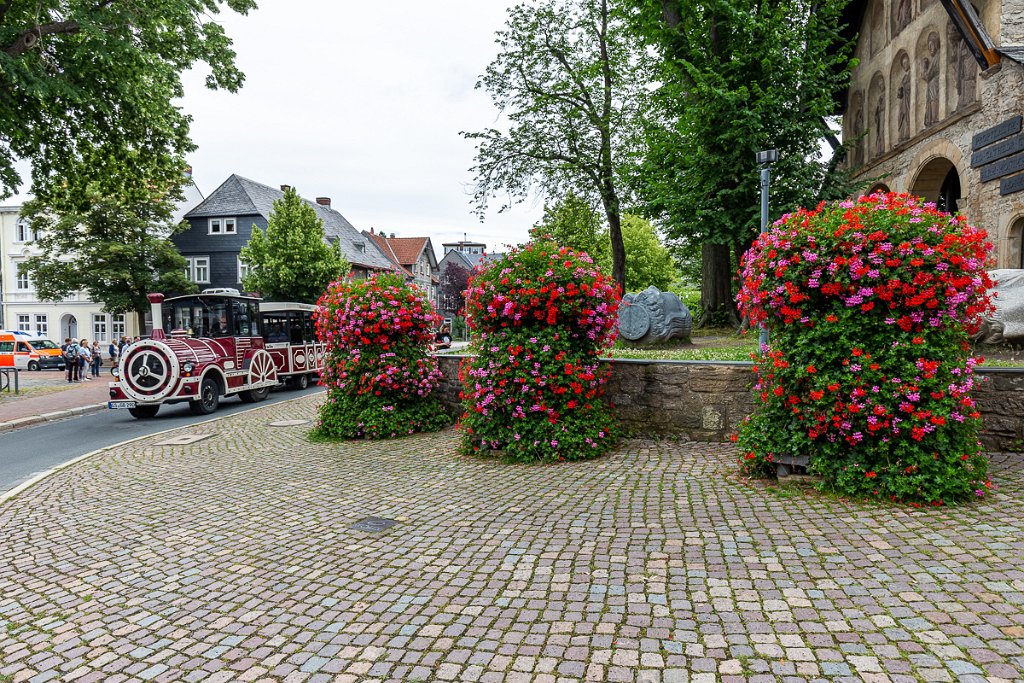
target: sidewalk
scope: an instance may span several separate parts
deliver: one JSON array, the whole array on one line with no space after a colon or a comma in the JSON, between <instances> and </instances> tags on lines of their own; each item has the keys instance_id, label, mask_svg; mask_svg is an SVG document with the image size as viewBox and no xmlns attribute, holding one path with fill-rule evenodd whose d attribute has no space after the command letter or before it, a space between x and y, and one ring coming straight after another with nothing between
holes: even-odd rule
<instances>
[{"instance_id":1,"label":"sidewalk","mask_svg":"<svg viewBox=\"0 0 1024 683\"><path fill-rule=\"evenodd\" d=\"M61 391L55 391L35 396L16 397L5 394L0 403L0 432L52 420L60 419L103 409L108 399L108 387L109 377L102 376Z\"/></svg>"},{"instance_id":2,"label":"sidewalk","mask_svg":"<svg viewBox=\"0 0 1024 683\"><path fill-rule=\"evenodd\" d=\"M796 490L768 487L737 478L735 447L714 443L625 440L612 454L593 461L533 467L458 455L455 429L388 441L317 443L307 437L321 399L311 395L111 447L53 474L0 506L0 680L102 682L409 683L413 681L500 683L918 683L922 682L1005 683L1024 680L1024 461L1005 453L991 456L995 493L971 505L922 510L849 503Z\"/></svg>"}]
</instances>

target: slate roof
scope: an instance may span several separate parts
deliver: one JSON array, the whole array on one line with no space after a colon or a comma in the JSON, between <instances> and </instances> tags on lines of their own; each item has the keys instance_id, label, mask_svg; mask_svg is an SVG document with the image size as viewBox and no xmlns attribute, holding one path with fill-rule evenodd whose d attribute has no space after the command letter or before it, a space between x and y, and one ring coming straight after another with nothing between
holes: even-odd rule
<instances>
[{"instance_id":1,"label":"slate roof","mask_svg":"<svg viewBox=\"0 0 1024 683\"><path fill-rule=\"evenodd\" d=\"M273 208L273 202L282 198L285 194L281 190L233 174L197 206L185 215L186 219L207 217L259 215L268 220ZM338 242L345 257L352 264L374 269L393 270L393 263L381 253L339 212L304 198L306 203L313 207L319 218L323 221L325 233L329 240ZM364 252L356 248L358 242L364 244Z\"/></svg>"}]
</instances>

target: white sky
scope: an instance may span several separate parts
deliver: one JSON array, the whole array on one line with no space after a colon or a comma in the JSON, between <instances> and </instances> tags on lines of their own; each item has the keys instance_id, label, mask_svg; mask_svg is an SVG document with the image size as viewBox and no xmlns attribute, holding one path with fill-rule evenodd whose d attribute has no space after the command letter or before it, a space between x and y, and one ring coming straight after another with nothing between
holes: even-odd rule
<instances>
[{"instance_id":1,"label":"white sky","mask_svg":"<svg viewBox=\"0 0 1024 683\"><path fill-rule=\"evenodd\" d=\"M528 229L542 215L542 200L533 200L498 215L499 199L482 224L471 211L469 189L474 148L458 131L477 131L496 124L497 112L486 93L473 89L478 77L498 52L493 33L503 27L510 0L393 0L383 3L348 0L259 0L259 9L243 18L229 11L219 16L233 42L239 66L247 76L244 87L236 94L205 89L205 71L186 74L183 109L193 116L192 136L199 148L190 158L195 182L207 196L233 172L274 187L290 183L306 198L330 196L335 207L360 230L372 227L403 236L430 236L440 258L442 242L468 238L486 242L491 252L526 239Z\"/></svg>"}]
</instances>

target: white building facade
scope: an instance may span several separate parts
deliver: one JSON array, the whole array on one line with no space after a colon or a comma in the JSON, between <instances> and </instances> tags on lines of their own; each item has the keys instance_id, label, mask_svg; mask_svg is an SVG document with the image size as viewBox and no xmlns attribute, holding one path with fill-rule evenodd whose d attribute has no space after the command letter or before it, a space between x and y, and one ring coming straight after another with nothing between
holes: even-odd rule
<instances>
[{"instance_id":1,"label":"white building facade","mask_svg":"<svg viewBox=\"0 0 1024 683\"><path fill-rule=\"evenodd\" d=\"M90 301L85 292L77 292L61 301L43 301L38 298L31 276L19 273L19 266L41 251L33 244L35 235L29 223L20 217L20 206L1 206L0 211L0 329L27 331L60 343L66 338L95 340L104 345L124 335L135 336L139 333L134 314L112 314L102 311L102 304Z\"/></svg>"}]
</instances>

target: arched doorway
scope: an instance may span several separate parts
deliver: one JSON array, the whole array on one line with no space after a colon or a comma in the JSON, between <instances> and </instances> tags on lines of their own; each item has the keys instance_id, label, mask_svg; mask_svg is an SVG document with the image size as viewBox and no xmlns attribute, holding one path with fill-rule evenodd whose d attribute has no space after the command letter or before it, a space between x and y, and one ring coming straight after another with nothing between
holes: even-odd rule
<instances>
[{"instance_id":1,"label":"arched doorway","mask_svg":"<svg viewBox=\"0 0 1024 683\"><path fill-rule=\"evenodd\" d=\"M872 186L868 193L869 196L877 193L886 194L891 191L889 187L885 183L879 182Z\"/></svg>"},{"instance_id":2,"label":"arched doorway","mask_svg":"<svg viewBox=\"0 0 1024 683\"><path fill-rule=\"evenodd\" d=\"M955 214L962 196L960 178L956 167L950 160L943 157L939 157L931 160L920 170L911 187L910 194L922 197L927 201L935 203L940 210Z\"/></svg>"},{"instance_id":3,"label":"arched doorway","mask_svg":"<svg viewBox=\"0 0 1024 683\"><path fill-rule=\"evenodd\" d=\"M77 318L71 314L66 314L61 317L60 327L61 331L61 340L68 338L78 339Z\"/></svg>"},{"instance_id":4,"label":"arched doorway","mask_svg":"<svg viewBox=\"0 0 1024 683\"><path fill-rule=\"evenodd\" d=\"M1010 225L1007 235L1007 252L1005 262L1005 267L1019 269L1024 269L1024 215L1014 220Z\"/></svg>"}]
</instances>

